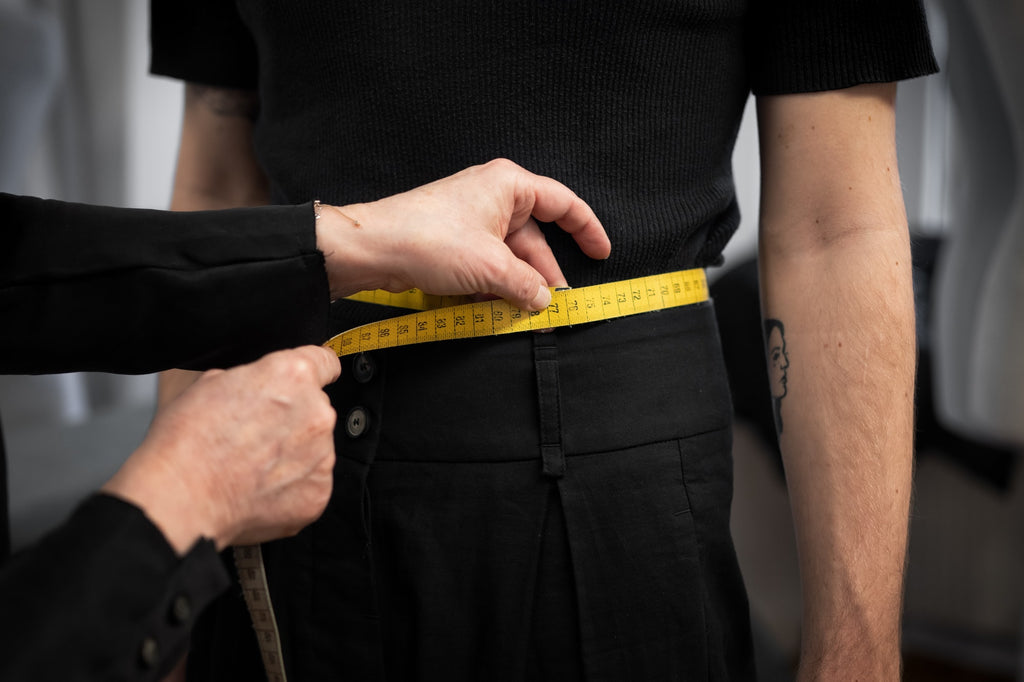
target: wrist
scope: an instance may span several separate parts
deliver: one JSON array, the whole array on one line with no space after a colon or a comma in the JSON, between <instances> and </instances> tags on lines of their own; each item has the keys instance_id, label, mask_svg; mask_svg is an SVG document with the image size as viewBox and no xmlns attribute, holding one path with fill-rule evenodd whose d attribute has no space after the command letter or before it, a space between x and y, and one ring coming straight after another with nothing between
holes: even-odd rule
<instances>
[{"instance_id":1,"label":"wrist","mask_svg":"<svg viewBox=\"0 0 1024 682\"><path fill-rule=\"evenodd\" d=\"M219 521L220 516L215 511L216 501L205 495L196 493L194 487L181 480L175 471L155 457L139 464L131 459L106 483L101 487L101 491L124 500L141 509L148 519L161 531L168 543L179 557L183 556L202 538L211 539L219 550L229 544L228 524Z\"/></svg>"},{"instance_id":2,"label":"wrist","mask_svg":"<svg viewBox=\"0 0 1024 682\"><path fill-rule=\"evenodd\" d=\"M817 680L898 680L901 667L900 635L898 624L889 624L885 614L877 614L875 618L863 612L858 617L856 610L852 610L842 617L838 616L829 623L819 620L817 625L809 625L806 615L804 621L806 629L801 642L800 662L797 679L801 682Z\"/></svg>"},{"instance_id":3,"label":"wrist","mask_svg":"<svg viewBox=\"0 0 1024 682\"><path fill-rule=\"evenodd\" d=\"M880 681L901 680L901 659L899 654L888 655L864 653L856 654L851 653L845 654L838 653L825 657L801 657L796 677L797 682L845 682L849 680Z\"/></svg>"},{"instance_id":4,"label":"wrist","mask_svg":"<svg viewBox=\"0 0 1024 682\"><path fill-rule=\"evenodd\" d=\"M336 300L362 290L376 289L384 285L377 276L381 269L372 257L376 245L371 242L364 219L368 219L367 214L372 212L371 204L353 204L339 207L315 201L314 210L317 248L323 253L330 291L331 300Z\"/></svg>"}]
</instances>

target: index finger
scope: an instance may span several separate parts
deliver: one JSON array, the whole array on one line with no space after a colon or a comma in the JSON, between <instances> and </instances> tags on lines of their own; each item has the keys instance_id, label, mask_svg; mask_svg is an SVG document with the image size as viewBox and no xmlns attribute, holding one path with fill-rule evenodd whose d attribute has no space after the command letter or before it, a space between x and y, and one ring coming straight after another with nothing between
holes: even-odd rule
<instances>
[{"instance_id":1,"label":"index finger","mask_svg":"<svg viewBox=\"0 0 1024 682\"><path fill-rule=\"evenodd\" d=\"M533 195L532 214L538 219L545 222L556 222L564 231L571 234L584 253L593 258L604 259L610 255L611 244L603 226L589 205L575 194L572 190L552 178L530 174L528 191Z\"/></svg>"},{"instance_id":2,"label":"index finger","mask_svg":"<svg viewBox=\"0 0 1024 682\"><path fill-rule=\"evenodd\" d=\"M340 360L334 352L325 347L309 345L297 348L292 351L306 358L312 365L316 379L321 387L325 386L337 380L341 373L341 367Z\"/></svg>"}]
</instances>

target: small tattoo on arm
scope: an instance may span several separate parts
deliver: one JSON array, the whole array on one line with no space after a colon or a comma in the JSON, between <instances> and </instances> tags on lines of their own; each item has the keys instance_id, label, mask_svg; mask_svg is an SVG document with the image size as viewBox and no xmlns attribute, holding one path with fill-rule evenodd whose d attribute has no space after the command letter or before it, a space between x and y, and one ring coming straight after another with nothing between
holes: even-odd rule
<instances>
[{"instance_id":1,"label":"small tattoo on arm","mask_svg":"<svg viewBox=\"0 0 1024 682\"><path fill-rule=\"evenodd\" d=\"M767 317L764 322L767 359L770 387L772 397L777 434L781 436L783 429L783 424L781 412L781 401L787 394L787 369L789 365L789 357L787 351L783 323L779 320Z\"/></svg>"},{"instance_id":2,"label":"small tattoo on arm","mask_svg":"<svg viewBox=\"0 0 1024 682\"><path fill-rule=\"evenodd\" d=\"M257 91L208 86L189 82L186 87L188 96L197 99L208 109L219 116L241 117L254 122L261 108Z\"/></svg>"}]
</instances>

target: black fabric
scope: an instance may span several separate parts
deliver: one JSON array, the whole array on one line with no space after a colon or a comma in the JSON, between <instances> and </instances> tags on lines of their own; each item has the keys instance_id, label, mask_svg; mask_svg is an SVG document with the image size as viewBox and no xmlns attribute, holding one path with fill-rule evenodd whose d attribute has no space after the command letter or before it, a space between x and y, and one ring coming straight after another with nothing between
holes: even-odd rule
<instances>
[{"instance_id":1,"label":"black fabric","mask_svg":"<svg viewBox=\"0 0 1024 682\"><path fill-rule=\"evenodd\" d=\"M569 283L579 286L714 264L739 222L731 169L731 153L749 91L796 92L921 75L935 70L919 0L829 0L670 2L652 0L583 2L451 1L385 3L324 1L296 3L240 2L236 24L247 27L255 43L261 107L255 130L256 150L278 203L295 203L315 198L342 205L403 191L499 156L566 183L593 206L610 234L614 251L606 262L594 262L581 255L570 238L553 228L546 231ZM226 13L235 0L153 0L153 71L203 83L240 57L232 40L222 41L214 30L202 44L181 38L175 22L156 21L158 16L197 17L217 3ZM250 68L239 69L238 87L248 87Z\"/></svg>"},{"instance_id":2,"label":"black fabric","mask_svg":"<svg viewBox=\"0 0 1024 682\"><path fill-rule=\"evenodd\" d=\"M228 576L210 541L201 541L180 560L159 531L138 508L112 497L97 494L84 502L61 527L46 536L29 551L15 554L0 573L0 680L160 680L180 658L187 644L189 630L196 615L229 584ZM188 609L171 609L184 598ZM143 654L144 645L149 647L149 657Z\"/></svg>"},{"instance_id":3,"label":"black fabric","mask_svg":"<svg viewBox=\"0 0 1024 682\"><path fill-rule=\"evenodd\" d=\"M579 609L574 582L571 553L566 551L569 543L561 499L556 487L551 485L538 554L530 628L531 636L525 661L524 680L557 680L561 682L582 682L585 678L583 667L583 657L577 614Z\"/></svg>"},{"instance_id":4,"label":"black fabric","mask_svg":"<svg viewBox=\"0 0 1024 682\"><path fill-rule=\"evenodd\" d=\"M153 48L150 67L152 72L173 77L185 77L198 71L203 71L202 77L188 77L191 81L206 85L244 89L254 89L257 85L258 73L255 44L247 30L238 23L233 2L200 2L190 7L188 12L180 12L173 3L156 3L151 6L150 20L152 25L161 27L159 31L152 31ZM188 51L180 51L182 45L188 46Z\"/></svg>"},{"instance_id":5,"label":"black fabric","mask_svg":"<svg viewBox=\"0 0 1024 682\"><path fill-rule=\"evenodd\" d=\"M751 2L752 12L748 23L750 82L755 95L787 94L794 91L794 83L799 83L799 91L819 91L840 89L863 83L894 81L936 71L937 66L930 47L924 8L921 3L889 0L789 0L785 2Z\"/></svg>"},{"instance_id":6,"label":"black fabric","mask_svg":"<svg viewBox=\"0 0 1024 682\"><path fill-rule=\"evenodd\" d=\"M545 361L556 361L565 472L559 479L543 474L542 426L533 335L438 343L370 353L375 369L371 381L360 384L348 370L329 392L341 419L357 406L371 414L371 427L357 439L338 431L335 494L322 518L295 538L264 545L272 599L281 627L289 679L498 680L585 679L589 680L752 679L750 633L744 592L728 532L731 485L730 401L710 303L544 334ZM196 633L190 655L190 679L221 679L259 669L251 631L208 629ZM210 616L226 622L243 621L222 612L243 606L227 597Z\"/></svg>"},{"instance_id":7,"label":"black fabric","mask_svg":"<svg viewBox=\"0 0 1024 682\"><path fill-rule=\"evenodd\" d=\"M353 440L339 427L335 493L323 518L296 538L265 548L290 679L523 679L562 667L591 679L747 679L752 676L746 605L728 534L730 479L728 390L709 305L554 333L558 348L540 366L545 383L557 377L564 476L543 475L539 401L556 398L539 388L532 341L528 336L452 343L373 354L380 364L373 380L361 385L346 374L331 392L342 425L353 407L365 407L372 427ZM866 20L861 2L844 0L824 20L808 0L772 2L777 21L767 24L758 0L539 2L461 0L393 3L320 1L152 0L155 9L186 16L213 1L232 9L255 43L260 107L253 145L277 203L322 199L340 205L393 194L500 156L564 182L595 208L612 240L612 256L601 263L582 256L572 239L548 225L543 228L570 285L582 286L715 263L739 221L730 158L750 88L798 92L919 75L935 70L919 0L875 1ZM197 48L213 66L194 63L191 44L153 22L154 70L199 83L240 56L227 40L220 60L216 38ZM194 641L194 680L231 678L255 663L231 645L241 634L213 629ZM788 50L757 35L781 23L792 41L814 29L828 42L855 43L852 50ZM529 628L537 603L558 610L557 622L577 622L577 638L554 639ZM337 303L331 313L335 331L392 311L356 303ZM793 55L819 55L780 77ZM231 85L247 88L250 66ZM552 539L564 522L565 544Z\"/></svg>"},{"instance_id":8,"label":"black fabric","mask_svg":"<svg viewBox=\"0 0 1024 682\"><path fill-rule=\"evenodd\" d=\"M93 207L0 194L0 373L19 373L97 370L129 373L152 371L178 366L199 368L240 363L279 348L325 340L329 293L322 255L316 249L311 205L189 214ZM80 507L65 525L3 564L0 581L0 677L5 680L158 679L182 652L194 615L228 583L221 563L209 543L202 543L180 562L159 532L138 509L110 497L95 496ZM9 542L3 445L0 440L0 564L5 557ZM193 615L183 622L167 620L168 600L184 594L189 596ZM139 665L142 638L153 637L154 667Z\"/></svg>"},{"instance_id":9,"label":"black fabric","mask_svg":"<svg viewBox=\"0 0 1024 682\"><path fill-rule=\"evenodd\" d=\"M25 374L91 370L141 374L170 368L206 369L249 362L270 351L326 340L329 292L322 254L317 250L311 205L187 213L97 207L0 194L0 316L5 321L0 334L0 372Z\"/></svg>"},{"instance_id":10,"label":"black fabric","mask_svg":"<svg viewBox=\"0 0 1024 682\"><path fill-rule=\"evenodd\" d=\"M556 337L545 334L537 334L533 336L534 346L534 363L537 380L537 392L542 470L545 475L555 478L561 478L565 472L565 458L561 441L561 407L558 368L558 352Z\"/></svg>"},{"instance_id":11,"label":"black fabric","mask_svg":"<svg viewBox=\"0 0 1024 682\"><path fill-rule=\"evenodd\" d=\"M9 556L11 547L10 534L9 506L8 497L6 456L2 425L0 421L0 567Z\"/></svg>"}]
</instances>

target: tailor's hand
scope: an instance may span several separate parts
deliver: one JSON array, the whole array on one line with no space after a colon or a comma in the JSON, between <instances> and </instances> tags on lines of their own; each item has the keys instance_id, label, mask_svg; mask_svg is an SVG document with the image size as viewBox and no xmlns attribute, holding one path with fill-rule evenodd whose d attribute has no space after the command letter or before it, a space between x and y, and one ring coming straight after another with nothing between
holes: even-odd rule
<instances>
[{"instance_id":1,"label":"tailor's hand","mask_svg":"<svg viewBox=\"0 0 1024 682\"><path fill-rule=\"evenodd\" d=\"M158 526L178 553L183 555L200 536L212 538L220 549L230 544L249 544L291 535L320 516L330 496L334 461L333 428L337 417L321 387L339 378L340 360L327 349L310 346L269 354L257 362L225 371L211 370L159 412L145 440L102 490L137 505Z\"/></svg>"},{"instance_id":2,"label":"tailor's hand","mask_svg":"<svg viewBox=\"0 0 1024 682\"><path fill-rule=\"evenodd\" d=\"M332 298L339 298L361 290L384 289L395 292L415 287L432 294L494 294L530 311L544 308L551 299L547 286L565 286L565 279L535 219L557 222L562 229L571 233L583 252L594 258L607 258L611 247L603 227L588 205L560 182L528 172L509 160L498 159L412 190L371 203L336 207L323 205L317 228L318 247L325 253Z\"/></svg>"}]
</instances>

